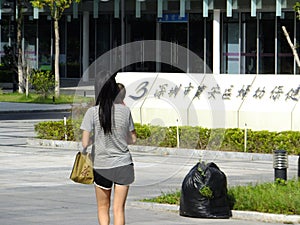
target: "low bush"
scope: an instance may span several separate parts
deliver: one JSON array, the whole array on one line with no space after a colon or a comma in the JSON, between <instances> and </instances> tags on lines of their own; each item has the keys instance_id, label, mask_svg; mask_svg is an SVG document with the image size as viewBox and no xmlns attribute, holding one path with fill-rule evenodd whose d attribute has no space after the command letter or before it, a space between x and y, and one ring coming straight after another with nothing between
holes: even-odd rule
<instances>
[{"instance_id":1,"label":"low bush","mask_svg":"<svg viewBox=\"0 0 300 225\"><path fill-rule=\"evenodd\" d=\"M193 127L183 126L178 128L181 148L218 150L242 152L244 151L244 130L236 128L228 129L211 129L199 127ZM290 154L295 155L300 154L300 132L296 131L271 132L267 131L257 131L247 130L247 152L258 153L273 153L274 150L279 149L284 149ZM138 139L136 144L139 145L165 147L177 147L177 127L164 127L147 125L135 124ZM62 126L62 122L42 122L36 125L36 133L39 138L60 140L64 140L64 127ZM80 134L79 126L80 122L80 120L74 121L68 120L68 125L67 130L70 141L74 135L71 133L76 133L76 139Z\"/></svg>"},{"instance_id":2,"label":"low bush","mask_svg":"<svg viewBox=\"0 0 300 225\"><path fill-rule=\"evenodd\" d=\"M31 75L30 76L29 80L30 82L33 86L37 93L41 94L41 96L45 99L49 94L54 92L55 84L55 79L54 75L51 71L47 71L33 70Z\"/></svg>"},{"instance_id":3,"label":"low bush","mask_svg":"<svg viewBox=\"0 0 300 225\"><path fill-rule=\"evenodd\" d=\"M59 121L51 121L41 122L35 125L34 129L37 134L37 137L42 139L59 140L65 140L65 135L67 136L67 140L70 141L77 141L81 140L82 135L80 129L81 121L75 120L67 119L65 127L64 122L63 120Z\"/></svg>"}]
</instances>

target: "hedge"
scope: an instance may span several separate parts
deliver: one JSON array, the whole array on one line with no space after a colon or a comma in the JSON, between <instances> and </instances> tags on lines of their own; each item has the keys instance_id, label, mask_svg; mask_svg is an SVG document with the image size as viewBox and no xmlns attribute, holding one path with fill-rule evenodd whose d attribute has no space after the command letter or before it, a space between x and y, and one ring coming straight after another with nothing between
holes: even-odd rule
<instances>
[{"instance_id":1,"label":"hedge","mask_svg":"<svg viewBox=\"0 0 300 225\"><path fill-rule=\"evenodd\" d=\"M179 132L180 148L195 149L199 149L220 150L227 151L244 152L244 130L236 128L224 129L211 129L199 127L182 126L178 128ZM247 130L247 152L258 153L273 153L274 150L279 149L285 149L289 154L296 155L300 154L300 132L296 131L271 132L269 131L253 131L250 129ZM138 139L136 144L139 145L166 147L177 147L177 126L165 127L137 124L136 122L135 126ZM63 140L65 139L65 133L66 133L69 141L81 141L80 121L68 119L67 124L65 128L63 121L57 121L41 122L35 125L35 132L37 133L37 137L42 139Z\"/></svg>"}]
</instances>

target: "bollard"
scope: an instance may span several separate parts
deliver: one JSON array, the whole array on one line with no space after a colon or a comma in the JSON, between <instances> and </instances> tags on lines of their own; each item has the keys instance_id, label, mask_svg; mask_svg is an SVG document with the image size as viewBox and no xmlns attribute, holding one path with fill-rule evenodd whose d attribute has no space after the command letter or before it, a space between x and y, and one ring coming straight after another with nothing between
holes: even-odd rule
<instances>
[{"instance_id":1,"label":"bollard","mask_svg":"<svg viewBox=\"0 0 300 225\"><path fill-rule=\"evenodd\" d=\"M65 135L65 137L66 142L68 138L67 137L67 119L65 115L64 116L64 123L65 133L64 137Z\"/></svg>"},{"instance_id":2,"label":"bollard","mask_svg":"<svg viewBox=\"0 0 300 225\"><path fill-rule=\"evenodd\" d=\"M273 156L273 167L275 171L274 170L275 176L275 180L274 178L275 182L277 178L287 180L287 176L288 160L287 152L284 150L275 150Z\"/></svg>"}]
</instances>

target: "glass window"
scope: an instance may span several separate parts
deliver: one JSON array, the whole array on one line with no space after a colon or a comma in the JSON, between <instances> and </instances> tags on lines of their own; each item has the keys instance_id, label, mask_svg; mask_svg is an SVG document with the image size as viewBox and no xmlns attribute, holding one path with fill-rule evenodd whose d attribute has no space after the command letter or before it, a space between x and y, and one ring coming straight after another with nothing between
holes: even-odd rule
<instances>
[{"instance_id":1,"label":"glass window","mask_svg":"<svg viewBox=\"0 0 300 225\"><path fill-rule=\"evenodd\" d=\"M31 68L37 69L38 66L37 61L38 63L37 56L37 30L37 20L35 20L34 21L33 16L24 16L24 50L23 55L24 53L24 58L25 62L24 63Z\"/></svg>"},{"instance_id":2,"label":"glass window","mask_svg":"<svg viewBox=\"0 0 300 225\"><path fill-rule=\"evenodd\" d=\"M240 63L240 57L239 36L240 38L239 31L239 14L237 13L233 13L232 17L228 17L227 18L226 13L222 13L223 17L223 26L224 24L223 31L222 56L222 66L221 73L230 74L237 74L239 73Z\"/></svg>"},{"instance_id":3,"label":"glass window","mask_svg":"<svg viewBox=\"0 0 300 225\"><path fill-rule=\"evenodd\" d=\"M206 20L206 56L205 63L206 61L206 73L212 73L213 67L213 18L212 14L209 14L209 16Z\"/></svg>"},{"instance_id":4,"label":"glass window","mask_svg":"<svg viewBox=\"0 0 300 225\"><path fill-rule=\"evenodd\" d=\"M96 48L96 58L100 57L101 55L110 50L110 16L108 15L99 15L99 19L95 20L96 25L95 29L96 35L96 42L95 40Z\"/></svg>"},{"instance_id":5,"label":"glass window","mask_svg":"<svg viewBox=\"0 0 300 225\"><path fill-rule=\"evenodd\" d=\"M81 32L82 34L81 27L81 22L80 24L81 19L74 19L70 21L69 22L67 18L67 54L66 58L67 66L67 77L78 78L81 76ZM67 15L67 17L69 16L71 15Z\"/></svg>"},{"instance_id":6,"label":"glass window","mask_svg":"<svg viewBox=\"0 0 300 225\"><path fill-rule=\"evenodd\" d=\"M181 23L173 22L171 23L161 23L161 39L162 41L166 41L173 44L179 45L185 48L187 48L187 23ZM161 69L162 72L183 72L187 71L187 54L183 55L179 55L180 52L179 52L177 47L172 45L169 50L170 54L169 64L162 64ZM180 65L182 65L182 67L181 67L184 71L178 68L179 62L180 59Z\"/></svg>"},{"instance_id":7,"label":"glass window","mask_svg":"<svg viewBox=\"0 0 300 225\"><path fill-rule=\"evenodd\" d=\"M67 65L66 58L67 47L66 43L67 36L66 38L67 33L66 28L67 24L67 20L65 16L63 16L59 21L59 33L60 37L59 46L60 47L59 68L60 77L67 77L67 73L66 66ZM54 57L55 52L55 40L54 29L52 25L53 33L53 41L52 46L53 44L53 57ZM55 59L53 58L53 60Z\"/></svg>"},{"instance_id":8,"label":"glass window","mask_svg":"<svg viewBox=\"0 0 300 225\"><path fill-rule=\"evenodd\" d=\"M208 18L203 18L202 14L189 14L189 49L194 53L202 60L202 64L198 66L195 62L194 63L190 57L189 62L189 71L193 73L193 72L208 73L212 73L212 62L213 62L212 58L213 44L212 46L213 41L212 16L210 13Z\"/></svg>"},{"instance_id":9,"label":"glass window","mask_svg":"<svg viewBox=\"0 0 300 225\"><path fill-rule=\"evenodd\" d=\"M111 37L110 39L111 43L111 47L112 49L117 47L121 45L121 20L118 18L114 18L114 15L111 15L111 25L110 29L112 29L111 32ZM112 56L111 62L110 60L111 66L111 68L118 68L121 66L122 58L121 60L122 54L121 52L113 52L111 58ZM122 68L121 68L122 70L124 69Z\"/></svg>"},{"instance_id":10,"label":"glass window","mask_svg":"<svg viewBox=\"0 0 300 225\"><path fill-rule=\"evenodd\" d=\"M38 60L38 68L42 70L52 70L52 60L51 56L52 56L51 50L51 46L52 28L53 27L50 16L41 16L40 14L38 21L38 28L39 46L38 53L39 51Z\"/></svg>"},{"instance_id":11,"label":"glass window","mask_svg":"<svg viewBox=\"0 0 300 225\"><path fill-rule=\"evenodd\" d=\"M278 50L277 59L277 73L280 74L293 74L294 72L294 58L290 45L289 45L287 40L282 29L282 26L285 26L286 29L289 34L290 38L293 43L294 35L294 13L283 12L282 17L278 17L277 24L277 46Z\"/></svg>"},{"instance_id":12,"label":"glass window","mask_svg":"<svg viewBox=\"0 0 300 225\"><path fill-rule=\"evenodd\" d=\"M13 32L14 31L10 29L13 28L13 24L10 19L12 18L10 16L6 16L2 15L2 18L0 22L1 26L1 38L0 55L0 61L2 56L3 57L5 55L4 52L4 46L10 46L11 44Z\"/></svg>"},{"instance_id":13,"label":"glass window","mask_svg":"<svg viewBox=\"0 0 300 225\"><path fill-rule=\"evenodd\" d=\"M259 73L262 74L275 74L275 13L261 13L256 15L259 16L259 69Z\"/></svg>"},{"instance_id":14,"label":"glass window","mask_svg":"<svg viewBox=\"0 0 300 225\"><path fill-rule=\"evenodd\" d=\"M192 61L191 57L189 63L190 72L197 72L204 73L204 65L205 57L204 59L205 49L204 44L206 27L205 26L205 20L202 16L201 14L190 14L189 17L189 49L197 55L201 60L201 65L197 65L198 63Z\"/></svg>"},{"instance_id":15,"label":"glass window","mask_svg":"<svg viewBox=\"0 0 300 225\"><path fill-rule=\"evenodd\" d=\"M241 64L240 73L243 74L256 74L257 70L256 64L257 60L257 28L257 18L255 17L251 17L250 13L242 13L241 30Z\"/></svg>"},{"instance_id":16,"label":"glass window","mask_svg":"<svg viewBox=\"0 0 300 225\"><path fill-rule=\"evenodd\" d=\"M140 18L136 18L135 15L128 15L127 34L128 40L126 41L131 42L145 40L155 40L156 38L156 15L152 14L145 15L143 14ZM127 66L126 71L139 71L152 72L156 70L156 63L154 62L150 62L144 61L143 55L136 54L133 51L131 55L126 57L132 57L131 59L138 62L133 65L131 65ZM144 50L145 46L141 43L140 48L140 52L144 52Z\"/></svg>"}]
</instances>

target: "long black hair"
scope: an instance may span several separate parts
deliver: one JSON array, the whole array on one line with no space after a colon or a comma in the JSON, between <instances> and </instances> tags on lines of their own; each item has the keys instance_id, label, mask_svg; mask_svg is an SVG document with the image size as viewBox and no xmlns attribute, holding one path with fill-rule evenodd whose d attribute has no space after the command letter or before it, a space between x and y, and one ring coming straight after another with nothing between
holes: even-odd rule
<instances>
[{"instance_id":1,"label":"long black hair","mask_svg":"<svg viewBox=\"0 0 300 225\"><path fill-rule=\"evenodd\" d=\"M112 129L113 113L114 107L113 105L116 98L119 92L119 89L114 76L111 76L101 88L98 96L96 101L96 105L99 105L99 115L100 125L103 129L105 134L112 133Z\"/></svg>"}]
</instances>

